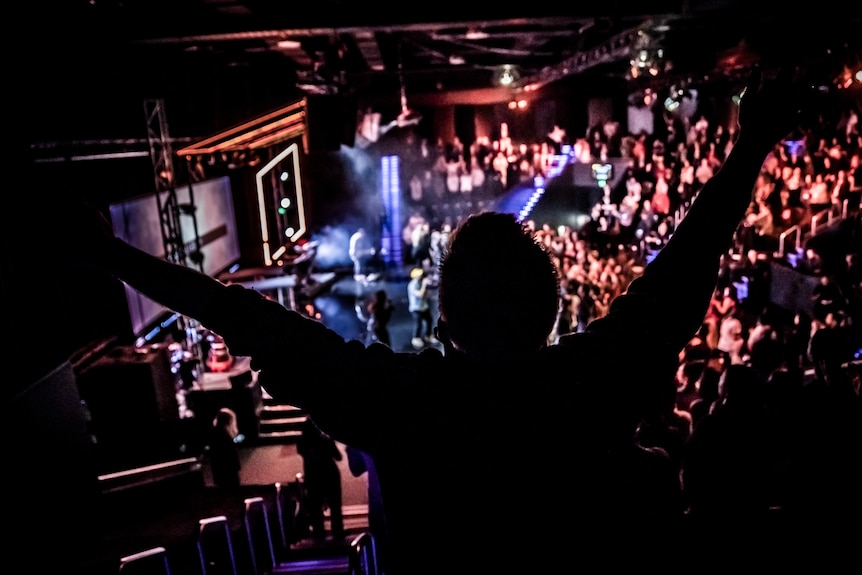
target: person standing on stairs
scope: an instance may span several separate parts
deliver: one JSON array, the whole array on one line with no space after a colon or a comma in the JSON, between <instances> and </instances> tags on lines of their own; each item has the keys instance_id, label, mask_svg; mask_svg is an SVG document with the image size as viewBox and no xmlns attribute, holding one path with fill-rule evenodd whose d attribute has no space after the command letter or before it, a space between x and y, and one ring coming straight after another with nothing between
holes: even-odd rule
<instances>
[{"instance_id":1,"label":"person standing on stairs","mask_svg":"<svg viewBox=\"0 0 862 575\"><path fill-rule=\"evenodd\" d=\"M303 466L303 482L305 494L304 502L306 506L305 511L310 523L312 537L319 541L326 539L325 518L325 507L330 511L330 534L335 541L341 540L345 537L342 503L342 494L341 475L337 462L342 460L343 456L335 441L318 427L309 416L303 423L300 437L297 442L297 451L302 458Z\"/></svg>"}]
</instances>

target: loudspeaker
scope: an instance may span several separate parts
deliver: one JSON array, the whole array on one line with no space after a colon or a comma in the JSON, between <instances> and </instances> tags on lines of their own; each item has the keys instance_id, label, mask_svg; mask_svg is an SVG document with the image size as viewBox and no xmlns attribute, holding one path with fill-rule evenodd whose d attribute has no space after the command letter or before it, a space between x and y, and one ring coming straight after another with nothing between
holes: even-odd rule
<instances>
[{"instance_id":1,"label":"loudspeaker","mask_svg":"<svg viewBox=\"0 0 862 575\"><path fill-rule=\"evenodd\" d=\"M148 453L161 444L162 439L168 430L180 418L176 394L177 378L171 371L169 349L165 346L147 348L119 347L112 350L82 371L78 376L78 387L81 398L90 414L90 432L103 452L128 454L130 459L133 453L142 451Z\"/></svg>"},{"instance_id":2,"label":"loudspeaker","mask_svg":"<svg viewBox=\"0 0 862 575\"><path fill-rule=\"evenodd\" d=\"M339 151L342 144L349 146L353 146L355 142L355 134L357 127L357 104L355 98L339 94L337 95L308 95L305 100L306 106L305 135L304 140L306 153Z\"/></svg>"}]
</instances>

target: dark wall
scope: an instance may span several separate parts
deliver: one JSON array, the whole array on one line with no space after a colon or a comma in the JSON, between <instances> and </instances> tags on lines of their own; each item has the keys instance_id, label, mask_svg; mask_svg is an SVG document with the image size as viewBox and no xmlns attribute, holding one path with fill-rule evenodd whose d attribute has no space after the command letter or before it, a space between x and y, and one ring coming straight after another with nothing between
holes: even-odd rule
<instances>
[{"instance_id":1,"label":"dark wall","mask_svg":"<svg viewBox=\"0 0 862 575\"><path fill-rule=\"evenodd\" d=\"M72 365L65 361L24 389L8 404L7 449L6 489L8 494L5 505L8 514L7 545L14 550L19 561L29 561L35 558L39 567L54 572L54 564L76 565L78 559L93 551L89 546L99 516L97 504L98 486L93 447L88 437L87 420L82 409Z\"/></svg>"}]
</instances>

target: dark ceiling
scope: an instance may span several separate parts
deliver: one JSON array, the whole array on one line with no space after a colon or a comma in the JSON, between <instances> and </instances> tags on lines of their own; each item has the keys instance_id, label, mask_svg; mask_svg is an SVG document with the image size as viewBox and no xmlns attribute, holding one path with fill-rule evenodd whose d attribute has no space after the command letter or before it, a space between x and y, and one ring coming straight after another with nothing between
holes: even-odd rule
<instances>
[{"instance_id":1,"label":"dark ceiling","mask_svg":"<svg viewBox=\"0 0 862 575\"><path fill-rule=\"evenodd\" d=\"M788 62L816 66L822 81L830 81L844 63L860 60L861 10L828 0L800 8L773 1L761 2L726 0L628 1L507 6L440 0L423 5L315 0L306 3L242 0L31 0L19 49L28 84L24 104L39 110L29 128L35 140L125 137L126 122L140 122L140 99L166 98L174 126L186 136L203 136L311 93L347 94L368 109L400 109L402 91L410 106L447 102L498 102L577 78L626 78L634 56L642 46L655 58L661 48L659 77L627 81L633 84L683 81L710 82L740 76L755 59L773 67ZM504 66L511 66L515 82L505 89L496 82Z\"/></svg>"}]
</instances>

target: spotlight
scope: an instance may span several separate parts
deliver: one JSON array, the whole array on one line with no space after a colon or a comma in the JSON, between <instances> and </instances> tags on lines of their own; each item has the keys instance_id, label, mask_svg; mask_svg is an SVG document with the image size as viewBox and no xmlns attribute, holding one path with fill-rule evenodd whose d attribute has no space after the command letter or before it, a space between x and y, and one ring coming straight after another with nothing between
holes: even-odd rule
<instances>
[{"instance_id":1,"label":"spotlight","mask_svg":"<svg viewBox=\"0 0 862 575\"><path fill-rule=\"evenodd\" d=\"M299 50L303 47L300 41L289 39L278 40L277 44L278 48L285 50Z\"/></svg>"},{"instance_id":2,"label":"spotlight","mask_svg":"<svg viewBox=\"0 0 862 575\"><path fill-rule=\"evenodd\" d=\"M672 112L676 110L680 107L683 98L688 95L688 91L684 89L676 87L671 87L669 93L664 102L664 107L668 112Z\"/></svg>"},{"instance_id":3,"label":"spotlight","mask_svg":"<svg viewBox=\"0 0 862 575\"><path fill-rule=\"evenodd\" d=\"M520 71L514 66L508 65L509 64L499 67L496 75L496 83L504 87L511 86L520 80Z\"/></svg>"}]
</instances>

